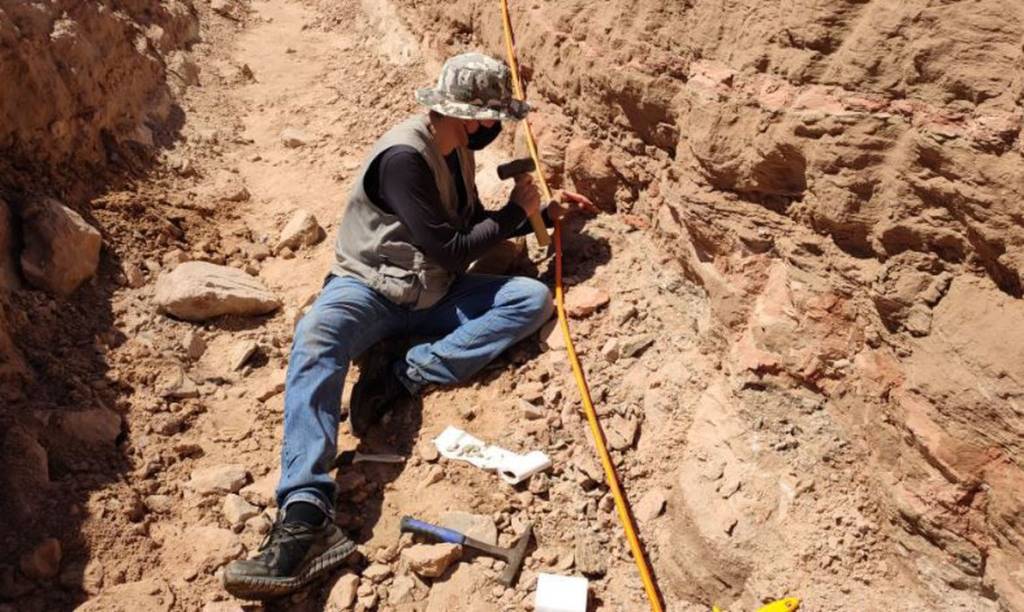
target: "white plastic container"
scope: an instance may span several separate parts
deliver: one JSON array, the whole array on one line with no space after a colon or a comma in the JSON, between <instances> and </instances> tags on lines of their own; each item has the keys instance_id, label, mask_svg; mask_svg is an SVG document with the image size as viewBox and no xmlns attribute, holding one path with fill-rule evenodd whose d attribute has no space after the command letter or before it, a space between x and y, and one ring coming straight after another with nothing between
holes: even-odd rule
<instances>
[{"instance_id":1,"label":"white plastic container","mask_svg":"<svg viewBox=\"0 0 1024 612\"><path fill-rule=\"evenodd\" d=\"M586 612L588 601L588 579L581 577L553 575L555 574L540 573L538 578L535 601L535 612Z\"/></svg>"}]
</instances>

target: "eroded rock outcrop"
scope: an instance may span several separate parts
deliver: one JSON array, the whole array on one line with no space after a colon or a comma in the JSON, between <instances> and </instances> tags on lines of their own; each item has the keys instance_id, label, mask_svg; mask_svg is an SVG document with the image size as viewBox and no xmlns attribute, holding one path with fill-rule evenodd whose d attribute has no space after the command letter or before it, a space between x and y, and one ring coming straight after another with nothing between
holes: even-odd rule
<instances>
[{"instance_id":1,"label":"eroded rock outcrop","mask_svg":"<svg viewBox=\"0 0 1024 612\"><path fill-rule=\"evenodd\" d=\"M914 557L905 563L918 580L919 605L954 605L951 598L1024 610L1019 579L1024 563L1021 541L1021 422L1014 321L1020 318L1024 256L1021 38L1024 34L1021 8L992 0L965 4L740 2L723 11L720 3L699 1L673 4L643 1L590 6L546 1L514 12L517 42L537 112L542 150L560 152L551 172L609 207L614 206L634 228L650 224L664 247L711 299L715 323L713 359L725 373L698 401L681 459L680 486L667 505L672 535L654 536L673 558L658 569L712 598L766 585L766 551L804 549L808 558L834 558L809 572L839 573L867 585L888 571L871 565L894 539ZM402 3L404 16L422 31L469 31L482 48L503 56L500 22L486 0ZM867 465L865 486L843 486L789 473L802 461ZM803 526L800 541L767 535L767 516ZM424 41L444 56L462 45L427 36ZM768 436L771 452L746 452L740 439L758 449ZM820 513L834 514L832 527L816 524Z\"/></svg>"}]
</instances>

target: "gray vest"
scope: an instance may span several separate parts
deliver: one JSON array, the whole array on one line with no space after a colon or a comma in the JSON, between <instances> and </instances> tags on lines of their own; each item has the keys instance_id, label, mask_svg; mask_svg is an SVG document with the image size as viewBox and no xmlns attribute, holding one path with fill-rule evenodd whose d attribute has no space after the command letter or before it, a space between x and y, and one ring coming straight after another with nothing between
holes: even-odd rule
<instances>
[{"instance_id":1,"label":"gray vest","mask_svg":"<svg viewBox=\"0 0 1024 612\"><path fill-rule=\"evenodd\" d=\"M431 307L445 295L456 276L428 257L412 244L409 232L396 215L382 210L373 203L364 190L367 171L372 162L387 148L399 145L411 146L424 157L434 176L445 214L456 229L467 229L477 200L475 188L475 163L472 151L466 148L458 148L463 181L467 194L467 206L460 212L456 185L445 161L435 144L428 116L423 114L414 116L391 129L375 143L351 192L335 242L336 260L331 269L334 275L356 277L397 304L418 309Z\"/></svg>"}]
</instances>

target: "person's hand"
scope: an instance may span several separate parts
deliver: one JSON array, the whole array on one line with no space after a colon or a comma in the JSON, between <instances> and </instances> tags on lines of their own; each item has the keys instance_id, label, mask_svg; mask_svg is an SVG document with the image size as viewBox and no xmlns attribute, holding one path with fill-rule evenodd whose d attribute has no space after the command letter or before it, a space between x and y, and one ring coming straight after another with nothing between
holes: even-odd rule
<instances>
[{"instance_id":1,"label":"person's hand","mask_svg":"<svg viewBox=\"0 0 1024 612\"><path fill-rule=\"evenodd\" d=\"M521 207L528 217L538 213L540 209L540 193L530 174L525 173L515 178L515 185L509 199Z\"/></svg>"},{"instance_id":2,"label":"person's hand","mask_svg":"<svg viewBox=\"0 0 1024 612\"><path fill-rule=\"evenodd\" d=\"M560 220L567 216L577 212L588 214L596 214L600 211L597 206L585 196L574 192L562 190L558 192L557 198L550 203L547 209L549 217L553 220Z\"/></svg>"}]
</instances>

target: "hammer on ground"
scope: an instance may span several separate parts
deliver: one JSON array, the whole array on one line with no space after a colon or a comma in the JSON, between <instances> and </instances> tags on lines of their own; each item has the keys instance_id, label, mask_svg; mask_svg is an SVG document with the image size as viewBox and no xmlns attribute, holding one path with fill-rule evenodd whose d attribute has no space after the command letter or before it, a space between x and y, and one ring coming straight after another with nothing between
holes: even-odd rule
<instances>
[{"instance_id":1,"label":"hammer on ground","mask_svg":"<svg viewBox=\"0 0 1024 612\"><path fill-rule=\"evenodd\" d=\"M500 180L505 180L532 172L536 169L536 165L532 158L528 157L514 160L501 164L497 168L497 173ZM534 232L540 246L548 246L550 239L540 213L529 217Z\"/></svg>"},{"instance_id":2,"label":"hammer on ground","mask_svg":"<svg viewBox=\"0 0 1024 612\"><path fill-rule=\"evenodd\" d=\"M405 515L401 520L400 531L422 535L438 541L462 545L477 550L487 555L506 561L506 566L497 579L502 585L510 586L514 583L523 563L527 547L532 536L532 524L528 524L519 539L514 546L507 548L490 545L467 536L457 531L421 521Z\"/></svg>"}]
</instances>

